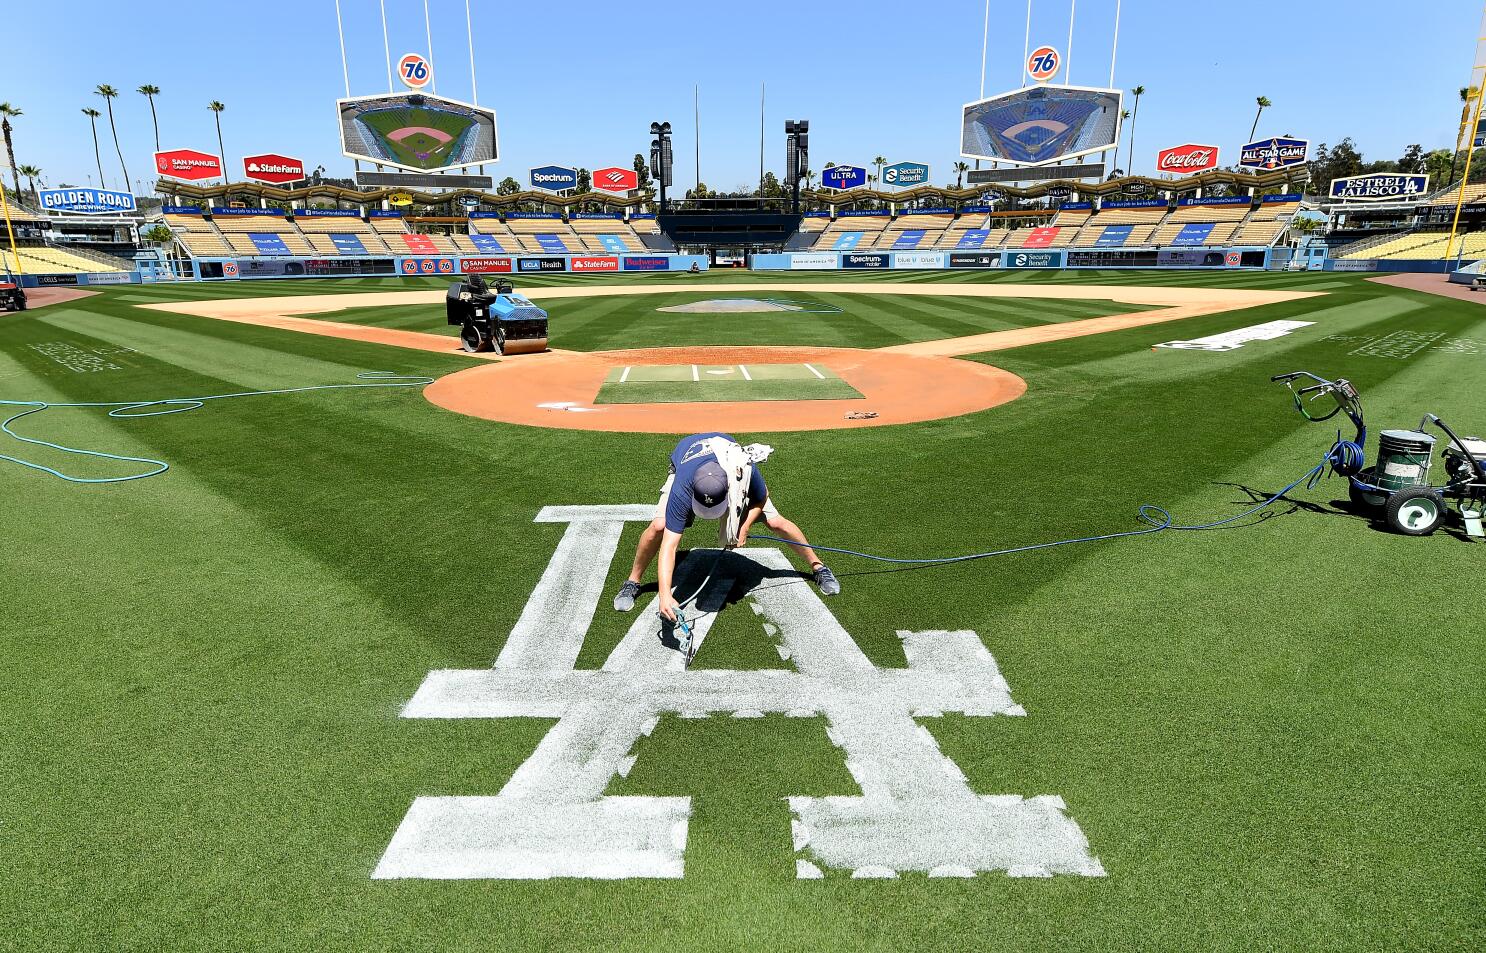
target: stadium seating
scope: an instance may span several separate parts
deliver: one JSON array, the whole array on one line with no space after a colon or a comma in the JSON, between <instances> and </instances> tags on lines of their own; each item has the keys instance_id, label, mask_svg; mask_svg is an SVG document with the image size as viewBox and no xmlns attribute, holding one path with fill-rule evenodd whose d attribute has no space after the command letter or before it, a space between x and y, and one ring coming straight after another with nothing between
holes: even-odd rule
<instances>
[{"instance_id":1,"label":"stadium seating","mask_svg":"<svg viewBox=\"0 0 1486 953\"><path fill-rule=\"evenodd\" d=\"M372 226L358 216L299 216L294 217L295 224L318 254L326 255L345 254L388 254L389 250ZM399 231L405 228L400 218L387 219L373 219L374 222L386 221L392 223L391 227Z\"/></svg>"},{"instance_id":2,"label":"stadium seating","mask_svg":"<svg viewBox=\"0 0 1486 953\"><path fill-rule=\"evenodd\" d=\"M873 247L876 240L891 220L887 214L878 215L842 217L832 220L824 230L815 247L819 249L845 251Z\"/></svg>"},{"instance_id":3,"label":"stadium seating","mask_svg":"<svg viewBox=\"0 0 1486 953\"><path fill-rule=\"evenodd\" d=\"M537 219L513 218L506 221L506 226L517 242L521 251L542 254L582 253L587 250L578 236L560 219Z\"/></svg>"},{"instance_id":4,"label":"stadium seating","mask_svg":"<svg viewBox=\"0 0 1486 953\"><path fill-rule=\"evenodd\" d=\"M1150 240L1151 245L1163 246L1192 247L1222 245L1228 242L1236 226L1233 222L1217 223L1201 221L1197 222L1169 222L1158 226Z\"/></svg>"},{"instance_id":5,"label":"stadium seating","mask_svg":"<svg viewBox=\"0 0 1486 953\"><path fill-rule=\"evenodd\" d=\"M984 238L979 233L989 231L988 212L962 214L950 223L932 247L943 248L984 247Z\"/></svg>"},{"instance_id":6,"label":"stadium seating","mask_svg":"<svg viewBox=\"0 0 1486 953\"><path fill-rule=\"evenodd\" d=\"M830 219L823 216L808 216L802 219L800 227L800 232L822 232L830 223Z\"/></svg>"},{"instance_id":7,"label":"stadium seating","mask_svg":"<svg viewBox=\"0 0 1486 953\"><path fill-rule=\"evenodd\" d=\"M3 252L3 261L13 271L23 270L28 273L118 272L131 270L131 266L119 259L116 263L109 263L99 259L85 257L51 246L17 246L21 268L17 268L17 257L7 249Z\"/></svg>"},{"instance_id":8,"label":"stadium seating","mask_svg":"<svg viewBox=\"0 0 1486 953\"><path fill-rule=\"evenodd\" d=\"M1457 235L1453 246L1449 246L1449 232L1412 232L1394 239L1356 251L1344 251L1335 257L1346 259L1363 259L1386 258L1409 259L1439 259L1445 257L1448 246L1452 258L1463 251L1463 258L1474 259L1486 257L1486 232L1473 232Z\"/></svg>"},{"instance_id":9,"label":"stadium seating","mask_svg":"<svg viewBox=\"0 0 1486 953\"><path fill-rule=\"evenodd\" d=\"M1168 210L1165 206L1155 206L1151 207L1121 208L1101 209L1096 216L1098 224L1106 225L1117 224L1147 224L1152 225L1159 224L1166 215Z\"/></svg>"},{"instance_id":10,"label":"stadium seating","mask_svg":"<svg viewBox=\"0 0 1486 953\"><path fill-rule=\"evenodd\" d=\"M167 214L163 216L166 226L172 230L178 243L193 256L212 256L217 257L234 255L234 251L202 215Z\"/></svg>"},{"instance_id":11,"label":"stadium seating","mask_svg":"<svg viewBox=\"0 0 1486 953\"><path fill-rule=\"evenodd\" d=\"M575 218L568 224L588 251L603 253L633 252L643 250L643 244L623 220L615 219L591 219Z\"/></svg>"},{"instance_id":12,"label":"stadium seating","mask_svg":"<svg viewBox=\"0 0 1486 953\"><path fill-rule=\"evenodd\" d=\"M1460 187L1456 186L1425 200L1422 204L1433 206L1455 206L1460 199ZM1464 187L1464 203L1468 204L1481 202L1486 199L1486 184L1473 184Z\"/></svg>"},{"instance_id":13,"label":"stadium seating","mask_svg":"<svg viewBox=\"0 0 1486 953\"><path fill-rule=\"evenodd\" d=\"M1245 204L1207 205L1198 204L1181 206L1174 210L1166 220L1166 223L1219 222L1240 222L1249 214L1251 205Z\"/></svg>"},{"instance_id":14,"label":"stadium seating","mask_svg":"<svg viewBox=\"0 0 1486 953\"><path fill-rule=\"evenodd\" d=\"M896 249L900 250L937 247L946 228L954 222L953 214L926 214L922 215L902 215L892 220L877 237L875 247L879 249Z\"/></svg>"},{"instance_id":15,"label":"stadium seating","mask_svg":"<svg viewBox=\"0 0 1486 953\"><path fill-rule=\"evenodd\" d=\"M284 216L284 212L265 212L264 214L244 215L214 215L212 222L235 252L244 256L277 255L312 256L316 251L299 231Z\"/></svg>"}]
</instances>

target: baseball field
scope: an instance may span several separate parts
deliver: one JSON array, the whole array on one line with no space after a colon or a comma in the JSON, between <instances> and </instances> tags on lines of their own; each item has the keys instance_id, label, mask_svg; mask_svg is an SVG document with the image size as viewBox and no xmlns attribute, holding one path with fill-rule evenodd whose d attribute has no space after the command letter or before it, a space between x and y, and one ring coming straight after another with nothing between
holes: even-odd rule
<instances>
[{"instance_id":1,"label":"baseball field","mask_svg":"<svg viewBox=\"0 0 1486 953\"><path fill-rule=\"evenodd\" d=\"M357 115L358 121L374 135L399 163L415 169L435 169L449 164L453 151L474 123L469 116L443 109L410 107L409 108L373 110Z\"/></svg>"},{"instance_id":2,"label":"baseball field","mask_svg":"<svg viewBox=\"0 0 1486 953\"><path fill-rule=\"evenodd\" d=\"M550 313L551 353L503 358L459 353L437 279L250 282L122 287L0 318L0 437L4 521L0 733L3 944L19 949L554 950L1476 950L1486 943L1486 802L1481 605L1486 546L1453 526L1421 539L1391 533L1348 504L1346 483L1333 477L1213 531L1171 530L945 565L908 566L825 553L844 590L826 599L771 541L720 557L706 524L683 537L702 644L689 671L659 639L653 573L633 614L610 608L681 433L717 429L775 448L762 468L775 503L819 545L897 557L942 557L1139 530L1142 504L1161 505L1183 526L1239 515L1317 467L1337 428L1303 421L1272 374L1302 369L1357 384L1374 429L1415 427L1426 411L1473 435L1486 431L1486 312L1478 304L1342 274L1094 272L516 277L517 288ZM1225 351L1156 346L1219 336L1241 344ZM809 303L802 311L754 310L747 300Z\"/></svg>"}]
</instances>

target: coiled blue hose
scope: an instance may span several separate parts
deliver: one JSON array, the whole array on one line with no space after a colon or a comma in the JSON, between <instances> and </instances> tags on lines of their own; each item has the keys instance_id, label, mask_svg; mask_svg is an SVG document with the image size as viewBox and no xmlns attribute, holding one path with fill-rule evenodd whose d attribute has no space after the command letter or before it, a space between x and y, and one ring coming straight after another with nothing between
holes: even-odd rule
<instances>
[{"instance_id":1,"label":"coiled blue hose","mask_svg":"<svg viewBox=\"0 0 1486 953\"><path fill-rule=\"evenodd\" d=\"M86 457L147 465L150 469L122 476L89 478L75 476L37 462L1 453L0 460L43 472L68 482L82 484L109 484L149 478L168 471L170 465L160 460L72 447L19 434L10 426L23 418L50 409L73 408L110 408L107 416L117 418L154 417L197 410L210 401L327 390L420 386L433 383L433 378L384 372L361 372L356 375L360 383L329 384L200 396L137 401L103 402L67 402L0 400L0 406L28 407L0 422L0 431L21 442Z\"/></svg>"}]
</instances>

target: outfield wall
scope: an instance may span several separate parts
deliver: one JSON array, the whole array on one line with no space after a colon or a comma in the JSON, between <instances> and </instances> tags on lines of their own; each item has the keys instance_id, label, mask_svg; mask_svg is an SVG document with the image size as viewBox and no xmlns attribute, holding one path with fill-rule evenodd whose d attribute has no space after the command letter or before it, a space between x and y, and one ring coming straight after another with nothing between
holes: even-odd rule
<instances>
[{"instance_id":1,"label":"outfield wall","mask_svg":"<svg viewBox=\"0 0 1486 953\"><path fill-rule=\"evenodd\" d=\"M98 286L141 283L141 275L137 272L114 271L93 273L47 273L18 275L22 288L55 287Z\"/></svg>"},{"instance_id":2,"label":"outfield wall","mask_svg":"<svg viewBox=\"0 0 1486 953\"><path fill-rule=\"evenodd\" d=\"M928 269L978 270L995 269L1133 268L1260 269L1268 267L1272 249L1265 247L1215 248L1100 249L1094 248L1033 250L1021 249L975 249L932 251L829 251L752 255L749 269L803 271Z\"/></svg>"},{"instance_id":3,"label":"outfield wall","mask_svg":"<svg viewBox=\"0 0 1486 953\"><path fill-rule=\"evenodd\" d=\"M191 260L192 278L203 281L335 277L454 277L473 272L484 274L528 274L551 273L594 274L629 272L686 272L695 265L698 270L707 270L710 264L706 255L652 254L615 254L599 255L517 255L341 256L320 258L281 257L200 258Z\"/></svg>"}]
</instances>

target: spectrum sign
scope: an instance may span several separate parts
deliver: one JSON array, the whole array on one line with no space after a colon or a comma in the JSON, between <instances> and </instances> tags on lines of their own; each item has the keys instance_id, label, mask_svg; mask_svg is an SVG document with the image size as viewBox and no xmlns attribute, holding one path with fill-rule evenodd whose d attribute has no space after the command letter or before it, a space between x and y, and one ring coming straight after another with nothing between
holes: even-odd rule
<instances>
[{"instance_id":1,"label":"spectrum sign","mask_svg":"<svg viewBox=\"0 0 1486 953\"><path fill-rule=\"evenodd\" d=\"M1188 143L1158 151L1157 159L1157 171L1179 175L1188 175L1215 168L1219 165L1219 150L1217 146Z\"/></svg>"},{"instance_id":2,"label":"spectrum sign","mask_svg":"<svg viewBox=\"0 0 1486 953\"><path fill-rule=\"evenodd\" d=\"M157 171L161 175L184 180L198 180L223 177L224 173L219 158L214 155L189 149L177 149L154 153Z\"/></svg>"},{"instance_id":3,"label":"spectrum sign","mask_svg":"<svg viewBox=\"0 0 1486 953\"><path fill-rule=\"evenodd\" d=\"M245 179L273 184L284 184L301 181L306 178L303 161L298 159L275 154L263 154L243 157Z\"/></svg>"},{"instance_id":4,"label":"spectrum sign","mask_svg":"<svg viewBox=\"0 0 1486 953\"><path fill-rule=\"evenodd\" d=\"M547 166L530 169L530 184L535 188L547 191L558 192L576 188L578 177L575 169L555 166Z\"/></svg>"}]
</instances>

